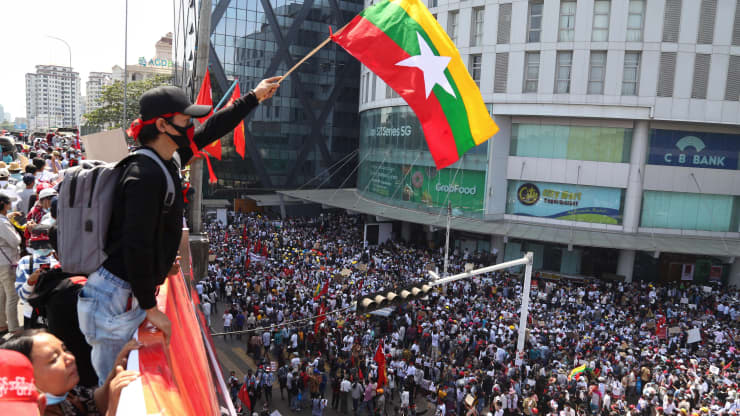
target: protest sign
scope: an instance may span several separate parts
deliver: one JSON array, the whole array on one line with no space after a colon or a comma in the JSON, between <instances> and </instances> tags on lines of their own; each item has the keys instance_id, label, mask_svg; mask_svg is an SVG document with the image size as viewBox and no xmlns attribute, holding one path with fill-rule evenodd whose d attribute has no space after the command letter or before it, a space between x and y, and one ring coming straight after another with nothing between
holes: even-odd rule
<instances>
[{"instance_id":1,"label":"protest sign","mask_svg":"<svg viewBox=\"0 0 740 416\"><path fill-rule=\"evenodd\" d=\"M701 337L699 328L693 328L689 330L688 331L688 336L687 343L694 343L699 342L701 341Z\"/></svg>"}]
</instances>

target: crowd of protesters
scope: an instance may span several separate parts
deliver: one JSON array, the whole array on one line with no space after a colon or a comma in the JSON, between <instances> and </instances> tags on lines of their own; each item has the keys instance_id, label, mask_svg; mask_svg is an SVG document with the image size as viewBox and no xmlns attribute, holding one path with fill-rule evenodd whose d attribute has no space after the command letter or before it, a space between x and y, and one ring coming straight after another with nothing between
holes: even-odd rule
<instances>
[{"instance_id":1,"label":"crowd of protesters","mask_svg":"<svg viewBox=\"0 0 740 416\"><path fill-rule=\"evenodd\" d=\"M342 414L537 415L728 415L740 412L737 385L736 339L740 310L736 291L678 282L669 284L606 282L597 280L559 281L536 280L532 287L526 347L521 355L516 352L522 279L515 272L498 273L453 283L383 313L356 315L352 301L378 290L427 280L426 269L443 266L443 250L415 246L393 240L376 247L363 247L361 216L326 214L312 218L273 219L262 215L229 213L228 225L213 219L207 226L211 247L209 278L197 285L209 323L215 314L224 317L224 328L211 328L216 333L227 333L225 342L241 344L259 366L242 380L229 378L235 400L243 382L252 410L268 404L274 385L293 410L311 409L312 415L321 415L328 405ZM493 256L454 250L450 257L450 272L461 272L469 262L480 266L495 263ZM381 343L387 381L379 385L378 351Z\"/></svg>"},{"instance_id":2,"label":"crowd of protesters","mask_svg":"<svg viewBox=\"0 0 740 416\"><path fill-rule=\"evenodd\" d=\"M145 92L139 99L140 115L125 133L138 144L127 157L115 164L90 163L67 174L83 158L79 136L68 138L55 133L15 146L12 139L4 138L0 166L0 331L0 414L88 415L116 413L120 391L140 374L124 370L129 351L140 346L132 338L145 319L168 345L173 330L169 318L156 304L157 287L179 271L178 256L186 203L181 171L203 148L232 130L261 102L272 97L279 87L280 76L262 80L256 87L216 112L210 105L193 104L181 88L163 85ZM23 303L22 324L18 318L19 298ZM59 233L57 229L57 205L64 210L59 210ZM194 118L202 121L196 128ZM34 377L25 377L30 369Z\"/></svg>"}]
</instances>

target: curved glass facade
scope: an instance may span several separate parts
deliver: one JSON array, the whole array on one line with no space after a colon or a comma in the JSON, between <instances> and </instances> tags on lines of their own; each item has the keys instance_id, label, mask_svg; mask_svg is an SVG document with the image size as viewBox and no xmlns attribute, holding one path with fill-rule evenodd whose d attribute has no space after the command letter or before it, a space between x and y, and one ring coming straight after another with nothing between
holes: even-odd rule
<instances>
[{"instance_id":1,"label":"curved glass facade","mask_svg":"<svg viewBox=\"0 0 740 416\"><path fill-rule=\"evenodd\" d=\"M456 163L445 169L437 170L429 152L421 126L413 111L407 105L366 110L360 116L360 149L357 188L364 196L397 206L443 214L448 202L452 203L454 216L482 217L484 209L486 177L488 161L488 141L473 148Z\"/></svg>"},{"instance_id":2,"label":"curved glass facade","mask_svg":"<svg viewBox=\"0 0 740 416\"><path fill-rule=\"evenodd\" d=\"M333 44L323 48L282 83L275 97L256 108L245 126L248 131L246 161L234 152L230 136L222 141L223 159L212 162L220 183L210 189L211 195L220 189L269 189L300 186L316 176L328 177L327 168L356 150L358 139L358 94L359 64L338 46ZM340 27L362 10L362 0L339 1L319 0L307 3L302 0L231 0L226 3L213 1L212 49L210 66L215 103L234 78L238 79L243 93L254 87L262 78L281 74L327 37L329 26ZM339 186L354 167L348 163L345 169L325 182L326 186Z\"/></svg>"}]
</instances>

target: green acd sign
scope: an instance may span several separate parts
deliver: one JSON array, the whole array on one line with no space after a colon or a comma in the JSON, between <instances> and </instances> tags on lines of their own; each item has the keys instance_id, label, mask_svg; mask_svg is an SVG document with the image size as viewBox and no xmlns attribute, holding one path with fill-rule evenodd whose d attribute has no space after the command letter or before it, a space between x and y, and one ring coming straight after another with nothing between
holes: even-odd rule
<instances>
[{"instance_id":1,"label":"green acd sign","mask_svg":"<svg viewBox=\"0 0 740 416\"><path fill-rule=\"evenodd\" d=\"M466 211L482 211L484 205L485 183L486 177L483 171L457 169L444 169L439 171L434 167L401 165L395 164L370 162L363 164L359 177L359 188L384 197L399 200L418 203L430 207L444 207L449 201L454 209L458 209Z\"/></svg>"},{"instance_id":2,"label":"green acd sign","mask_svg":"<svg viewBox=\"0 0 740 416\"><path fill-rule=\"evenodd\" d=\"M172 61L165 58L152 58L148 60L144 57L140 57L137 63L141 66L153 67L164 68L172 68L174 65Z\"/></svg>"}]
</instances>

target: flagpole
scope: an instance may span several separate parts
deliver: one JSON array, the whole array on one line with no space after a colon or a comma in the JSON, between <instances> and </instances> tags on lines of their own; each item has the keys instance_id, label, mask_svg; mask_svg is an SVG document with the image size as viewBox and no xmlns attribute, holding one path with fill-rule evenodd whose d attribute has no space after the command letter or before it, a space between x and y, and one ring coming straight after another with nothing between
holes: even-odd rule
<instances>
[{"instance_id":1,"label":"flagpole","mask_svg":"<svg viewBox=\"0 0 740 416\"><path fill-rule=\"evenodd\" d=\"M332 40L332 37L337 35L342 32L347 25L346 25L328 37L323 41L316 47L305 56L284 74L279 82L279 83L283 81L302 64L315 54Z\"/></svg>"},{"instance_id":2,"label":"flagpole","mask_svg":"<svg viewBox=\"0 0 740 416\"><path fill-rule=\"evenodd\" d=\"M223 96L217 105L213 108L214 112L219 110L221 107L225 102L231 95L238 82L238 80L234 80L234 81L230 87L227 91Z\"/></svg>"}]
</instances>

